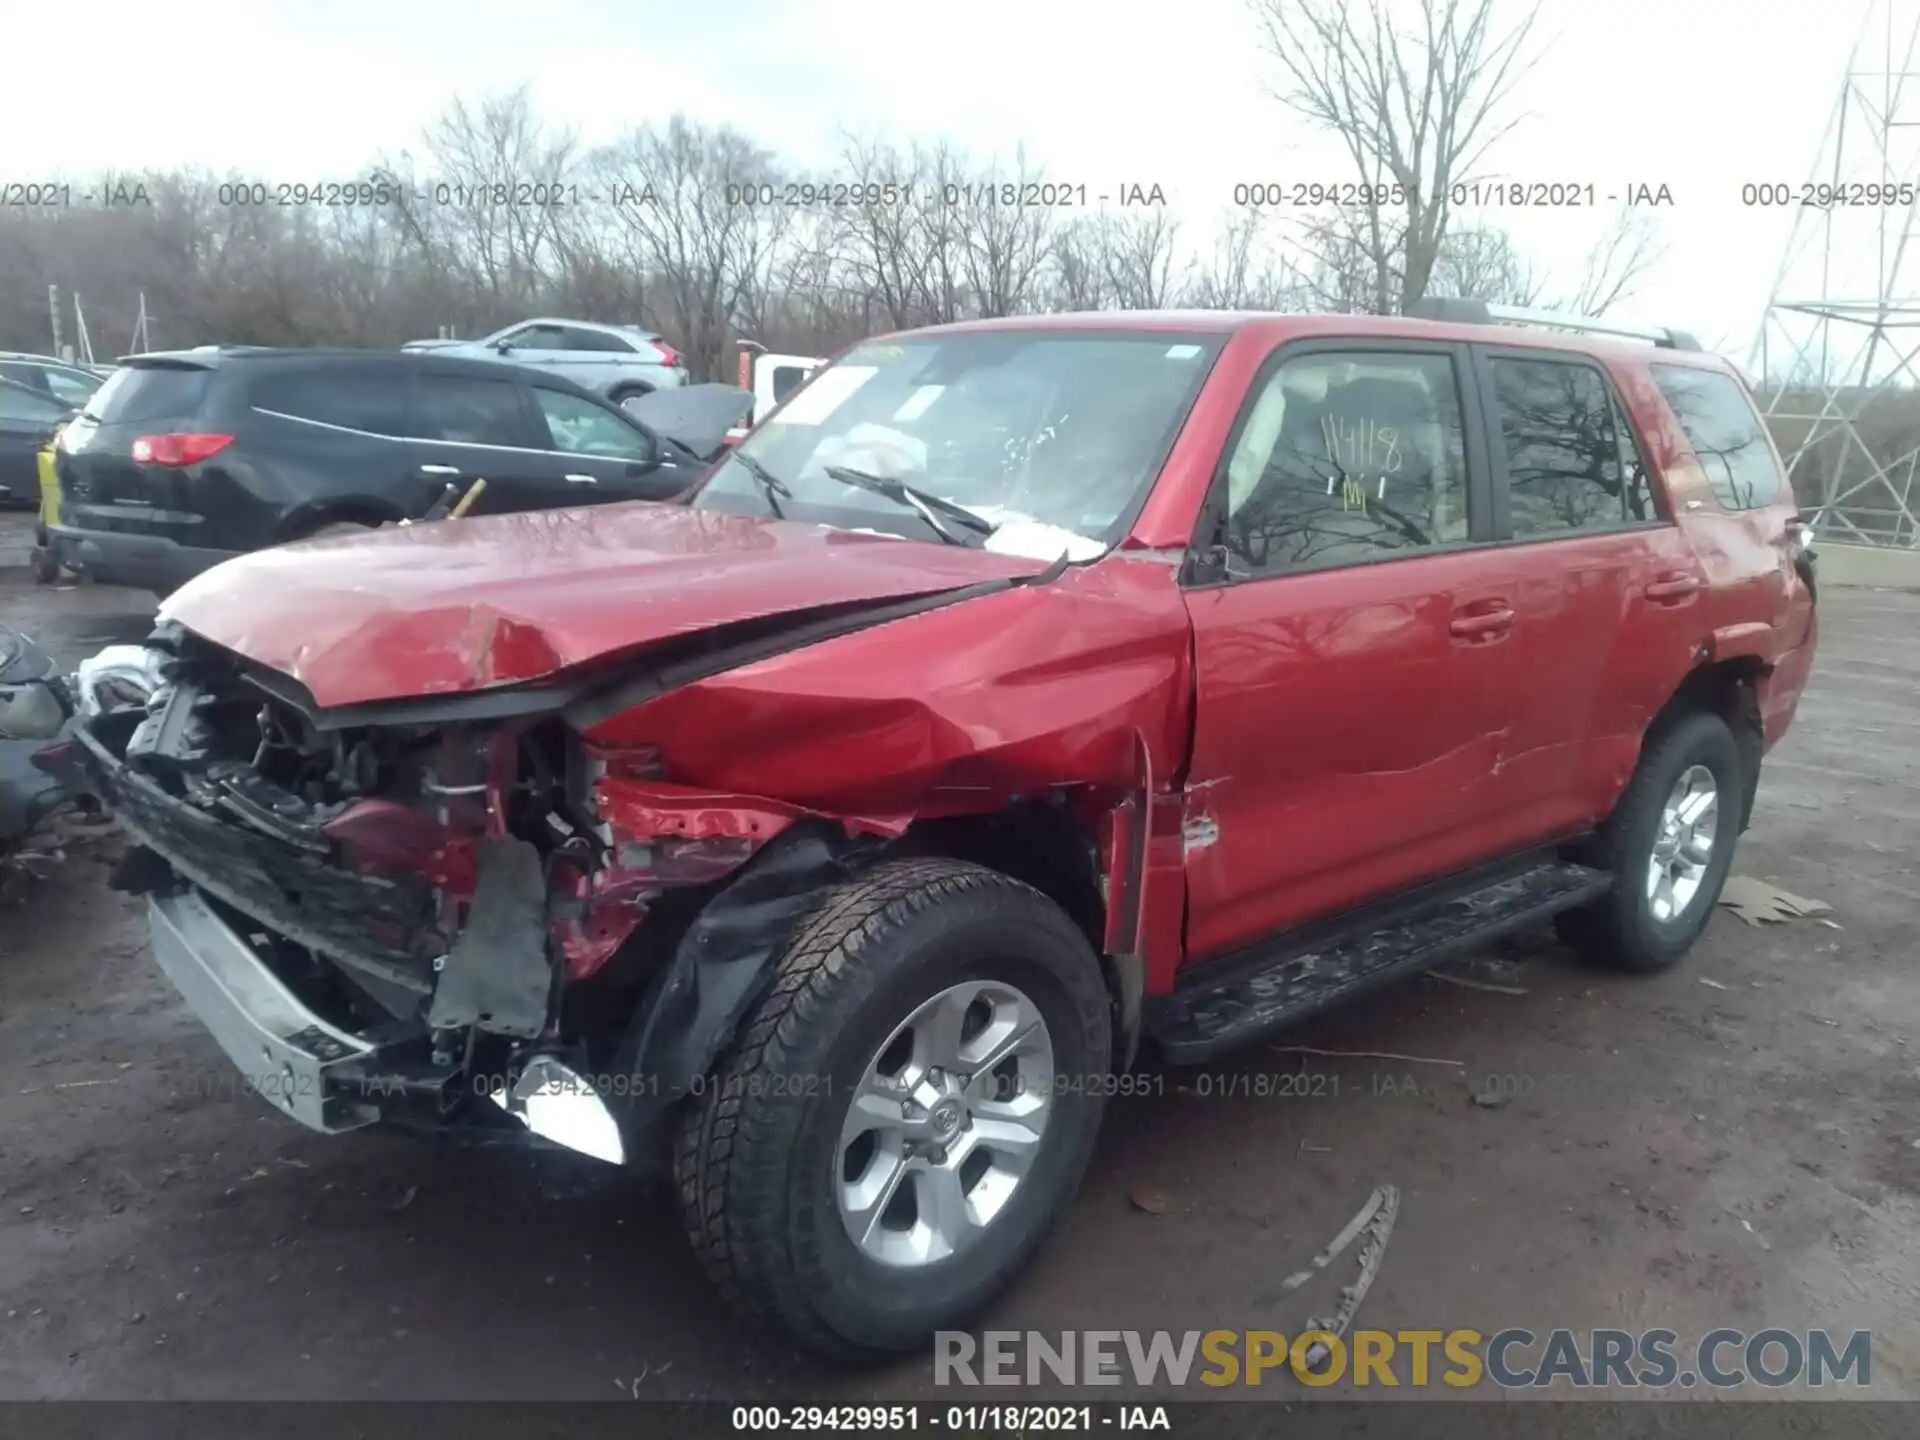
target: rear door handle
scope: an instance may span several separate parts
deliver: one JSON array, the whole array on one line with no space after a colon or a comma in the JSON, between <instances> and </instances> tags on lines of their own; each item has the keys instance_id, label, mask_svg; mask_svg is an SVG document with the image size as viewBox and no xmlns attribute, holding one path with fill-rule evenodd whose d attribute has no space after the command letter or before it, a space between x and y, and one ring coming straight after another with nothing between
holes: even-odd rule
<instances>
[{"instance_id":1,"label":"rear door handle","mask_svg":"<svg viewBox=\"0 0 1920 1440\"><path fill-rule=\"evenodd\" d=\"M1647 598L1661 604L1680 604L1692 599L1700 590L1700 583L1696 578L1686 575L1666 575L1648 584L1643 592Z\"/></svg>"},{"instance_id":2,"label":"rear door handle","mask_svg":"<svg viewBox=\"0 0 1920 1440\"><path fill-rule=\"evenodd\" d=\"M1511 630L1514 620L1514 611L1502 602L1494 602L1490 608L1454 615L1450 622L1449 633L1455 638L1473 641L1497 639Z\"/></svg>"},{"instance_id":3,"label":"rear door handle","mask_svg":"<svg viewBox=\"0 0 1920 1440\"><path fill-rule=\"evenodd\" d=\"M569 482L580 484L598 484L597 477L589 474L579 473L566 473L564 479Z\"/></svg>"},{"instance_id":4,"label":"rear door handle","mask_svg":"<svg viewBox=\"0 0 1920 1440\"><path fill-rule=\"evenodd\" d=\"M451 465L428 463L419 466L420 473L431 475L452 476L457 476L463 473L460 467Z\"/></svg>"}]
</instances>

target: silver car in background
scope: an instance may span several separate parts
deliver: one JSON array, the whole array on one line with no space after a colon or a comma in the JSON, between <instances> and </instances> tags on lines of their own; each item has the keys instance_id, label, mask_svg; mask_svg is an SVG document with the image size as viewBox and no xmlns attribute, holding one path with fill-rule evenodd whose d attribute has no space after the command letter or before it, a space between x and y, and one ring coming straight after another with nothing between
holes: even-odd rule
<instances>
[{"instance_id":1,"label":"silver car in background","mask_svg":"<svg viewBox=\"0 0 1920 1440\"><path fill-rule=\"evenodd\" d=\"M418 340L405 343L402 349L507 361L556 373L617 403L688 383L688 374L679 354L656 333L634 326L545 317L522 321L477 340Z\"/></svg>"}]
</instances>

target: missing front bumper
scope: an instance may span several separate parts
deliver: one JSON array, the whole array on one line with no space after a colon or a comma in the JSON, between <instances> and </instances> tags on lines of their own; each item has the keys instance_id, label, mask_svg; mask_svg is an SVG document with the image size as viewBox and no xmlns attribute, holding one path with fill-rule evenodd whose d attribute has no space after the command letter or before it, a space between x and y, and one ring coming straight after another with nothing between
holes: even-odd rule
<instances>
[{"instance_id":1,"label":"missing front bumper","mask_svg":"<svg viewBox=\"0 0 1920 1440\"><path fill-rule=\"evenodd\" d=\"M381 1119L380 1107L366 1096L366 1073L380 1051L372 1042L337 1027L306 1006L231 926L202 897L190 891L151 898L149 912L153 957L245 1078L245 1085L307 1127L330 1134L356 1129Z\"/></svg>"}]
</instances>

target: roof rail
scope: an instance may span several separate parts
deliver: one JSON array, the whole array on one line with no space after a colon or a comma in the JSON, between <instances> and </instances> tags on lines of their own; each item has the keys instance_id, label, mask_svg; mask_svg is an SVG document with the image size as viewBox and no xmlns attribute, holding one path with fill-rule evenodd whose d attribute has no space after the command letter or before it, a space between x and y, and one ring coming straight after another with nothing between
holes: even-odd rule
<instances>
[{"instance_id":1,"label":"roof rail","mask_svg":"<svg viewBox=\"0 0 1920 1440\"><path fill-rule=\"evenodd\" d=\"M1696 352L1703 349L1692 333L1664 327L1636 326L1558 311L1490 303L1480 299L1447 297L1424 297L1412 303L1405 312L1413 318L1468 324L1518 324L1646 340L1659 347Z\"/></svg>"}]
</instances>

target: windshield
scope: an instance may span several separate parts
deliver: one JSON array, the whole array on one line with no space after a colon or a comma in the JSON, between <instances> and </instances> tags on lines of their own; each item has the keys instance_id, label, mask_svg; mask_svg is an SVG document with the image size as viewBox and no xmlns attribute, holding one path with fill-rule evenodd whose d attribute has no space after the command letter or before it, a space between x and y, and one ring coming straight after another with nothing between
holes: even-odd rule
<instances>
[{"instance_id":1,"label":"windshield","mask_svg":"<svg viewBox=\"0 0 1920 1440\"><path fill-rule=\"evenodd\" d=\"M815 376L724 462L693 501L694 507L783 517L920 538L965 538L988 549L1046 558L1092 559L1118 541L1160 467L1219 348L1220 336L1035 330L913 336L862 345ZM969 511L987 524L958 530L929 522L925 506L903 501L898 485ZM836 477L835 471L899 484L878 488Z\"/></svg>"}]
</instances>

